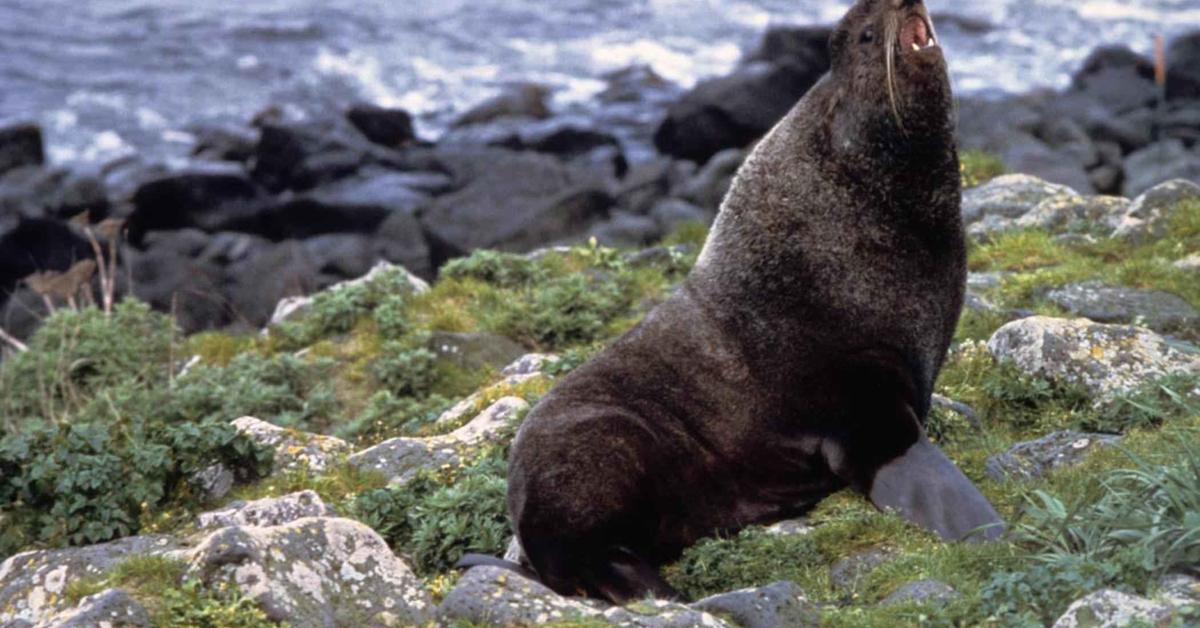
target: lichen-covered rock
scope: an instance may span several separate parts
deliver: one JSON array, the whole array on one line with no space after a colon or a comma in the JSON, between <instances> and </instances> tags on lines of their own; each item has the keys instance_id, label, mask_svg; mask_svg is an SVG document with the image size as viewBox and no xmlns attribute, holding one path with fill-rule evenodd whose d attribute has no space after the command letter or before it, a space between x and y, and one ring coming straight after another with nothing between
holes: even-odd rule
<instances>
[{"instance_id":1,"label":"lichen-covered rock","mask_svg":"<svg viewBox=\"0 0 1200 628\"><path fill-rule=\"evenodd\" d=\"M517 416L529 407L528 403L518 397L505 397L495 402L468 423L449 434L426 438L397 438L389 440L357 453L348 458L348 463L363 469L382 473L394 483L405 483L423 469L433 469L447 465L458 465L469 453L481 445L500 440Z\"/></svg>"},{"instance_id":2,"label":"lichen-covered rock","mask_svg":"<svg viewBox=\"0 0 1200 628\"><path fill-rule=\"evenodd\" d=\"M324 502L317 493L310 489L276 498L268 498L247 502L233 502L221 510L208 512L198 515L197 524L200 528L208 528L232 526L252 526L265 527L282 525L305 517L329 517L335 515L333 509Z\"/></svg>"},{"instance_id":3,"label":"lichen-covered rock","mask_svg":"<svg viewBox=\"0 0 1200 628\"><path fill-rule=\"evenodd\" d=\"M1084 319L1069 320L1046 317L1031 317L1010 323L998 330L988 342L988 349L996 359L1013 364L1026 374L1041 377L1056 383L1083 386L1101 401L1144 384L1171 374L1200 372L1200 357L1179 351L1156 333L1139 327L1100 324Z\"/></svg>"},{"instance_id":4,"label":"lichen-covered rock","mask_svg":"<svg viewBox=\"0 0 1200 628\"><path fill-rule=\"evenodd\" d=\"M435 422L439 426L448 426L461 424L471 416L487 398L491 397L501 391L508 390L544 376L541 372L533 372L529 373L517 373L505 375L501 381L491 385L472 394L441 414Z\"/></svg>"},{"instance_id":5,"label":"lichen-covered rock","mask_svg":"<svg viewBox=\"0 0 1200 628\"><path fill-rule=\"evenodd\" d=\"M1197 253L1177 261L1172 264L1175 269L1191 272L1200 271L1200 253Z\"/></svg>"},{"instance_id":6,"label":"lichen-covered rock","mask_svg":"<svg viewBox=\"0 0 1200 628\"><path fill-rule=\"evenodd\" d=\"M505 626L534 626L553 622L571 623L605 624L651 628L664 628L704 626L715 628L729 625L710 614L675 603L659 601L638 602L627 607L609 607L596 601L563 597L543 585L503 569L492 567L476 567L466 572L439 607L438 615L443 624L452 625L457 623Z\"/></svg>"},{"instance_id":7,"label":"lichen-covered rock","mask_svg":"<svg viewBox=\"0 0 1200 628\"><path fill-rule=\"evenodd\" d=\"M379 534L355 521L333 518L304 518L281 526L267 527L238 526L222 528L202 540L188 556L189 572L210 587L222 582L238 586L243 595L258 602L269 618L295 627L417 625L432 620L434 606L425 588L405 563L394 555Z\"/></svg>"},{"instance_id":8,"label":"lichen-covered rock","mask_svg":"<svg viewBox=\"0 0 1200 628\"><path fill-rule=\"evenodd\" d=\"M212 502L224 498L232 489L236 479L234 473L224 464L219 463L210 466L193 475L190 483L196 488L206 501Z\"/></svg>"},{"instance_id":9,"label":"lichen-covered rock","mask_svg":"<svg viewBox=\"0 0 1200 628\"><path fill-rule=\"evenodd\" d=\"M1081 234L1101 236L1110 235L1118 226L1131 205L1131 200L1113 196L1082 196L1065 194L1045 199L1031 210L1013 221L1013 226L1018 229L1038 229L1057 234Z\"/></svg>"},{"instance_id":10,"label":"lichen-covered rock","mask_svg":"<svg viewBox=\"0 0 1200 628\"><path fill-rule=\"evenodd\" d=\"M876 547L839 560L830 567L829 577L831 588L842 591L853 591L865 577L879 567L897 557L895 551L885 547Z\"/></svg>"},{"instance_id":11,"label":"lichen-covered rock","mask_svg":"<svg viewBox=\"0 0 1200 628\"><path fill-rule=\"evenodd\" d=\"M1028 213L1043 201L1052 197L1079 196L1076 192L1068 187L1051 183L1029 175L1016 174L997 177L982 185L964 191L962 206L964 224L971 224L990 216L1011 219L1015 219Z\"/></svg>"},{"instance_id":12,"label":"lichen-covered rock","mask_svg":"<svg viewBox=\"0 0 1200 628\"><path fill-rule=\"evenodd\" d=\"M1164 235L1174 210L1184 201L1200 199L1200 186L1186 180L1178 179L1163 183L1149 190L1134 200L1119 222L1113 235L1131 243L1142 243L1160 238Z\"/></svg>"},{"instance_id":13,"label":"lichen-covered rock","mask_svg":"<svg viewBox=\"0 0 1200 628\"><path fill-rule=\"evenodd\" d=\"M1048 300L1074 315L1082 316L1094 321L1104 323L1136 323L1162 333L1174 333L1191 336L1200 333L1200 312L1188 302L1173 294L1162 292L1107 285L1099 282L1087 282L1060 287L1047 293Z\"/></svg>"},{"instance_id":14,"label":"lichen-covered rock","mask_svg":"<svg viewBox=\"0 0 1200 628\"><path fill-rule=\"evenodd\" d=\"M692 604L692 608L731 618L740 626L747 628L797 628L820 625L820 617L816 607L798 585L788 580L757 588L751 588L710 596Z\"/></svg>"},{"instance_id":15,"label":"lichen-covered rock","mask_svg":"<svg viewBox=\"0 0 1200 628\"><path fill-rule=\"evenodd\" d=\"M334 291L357 287L371 282L383 275L390 272L402 273L406 280L408 286L413 294L421 294L429 291L430 287L428 283L413 274L403 267L386 262L378 262L367 274L360 278L336 284L325 291ZM311 307L313 300L312 296L288 297L278 302L268 325L273 326L286 321L306 311Z\"/></svg>"},{"instance_id":16,"label":"lichen-covered rock","mask_svg":"<svg viewBox=\"0 0 1200 628\"><path fill-rule=\"evenodd\" d=\"M501 371L500 375L505 378L515 376L543 374L549 366L559 361L560 357L553 354L532 353L522 356L509 364Z\"/></svg>"},{"instance_id":17,"label":"lichen-covered rock","mask_svg":"<svg viewBox=\"0 0 1200 628\"><path fill-rule=\"evenodd\" d=\"M1154 599L1166 603L1176 608L1191 608L1200 614L1200 577L1181 574L1170 574L1158 580Z\"/></svg>"},{"instance_id":18,"label":"lichen-covered rock","mask_svg":"<svg viewBox=\"0 0 1200 628\"><path fill-rule=\"evenodd\" d=\"M182 547L177 540L166 536L140 536L91 546L28 552L15 555L0 563L0 625L21 622L38 625L66 608L64 593L70 583L88 577L99 576L132 557L169 554Z\"/></svg>"},{"instance_id":19,"label":"lichen-covered rock","mask_svg":"<svg viewBox=\"0 0 1200 628\"><path fill-rule=\"evenodd\" d=\"M58 614L43 624L48 628L149 628L152 624L145 608L121 589L110 589L83 598L78 606Z\"/></svg>"},{"instance_id":20,"label":"lichen-covered rock","mask_svg":"<svg viewBox=\"0 0 1200 628\"><path fill-rule=\"evenodd\" d=\"M242 417L232 422L234 427L259 445L273 449L275 453L273 472L278 473L306 466L310 470L319 472L329 468L339 457L349 454L353 448L346 442L334 437L303 432L298 430L282 428L253 417Z\"/></svg>"},{"instance_id":21,"label":"lichen-covered rock","mask_svg":"<svg viewBox=\"0 0 1200 628\"><path fill-rule=\"evenodd\" d=\"M937 580L925 579L916 581L907 583L897 589L880 602L878 606L888 606L911 602L941 606L961 596L954 588Z\"/></svg>"},{"instance_id":22,"label":"lichen-covered rock","mask_svg":"<svg viewBox=\"0 0 1200 628\"><path fill-rule=\"evenodd\" d=\"M1133 624L1153 626L1169 626L1173 613L1171 606L1113 590L1100 590L1074 602L1060 618L1053 624L1053 628L1124 628Z\"/></svg>"},{"instance_id":23,"label":"lichen-covered rock","mask_svg":"<svg viewBox=\"0 0 1200 628\"><path fill-rule=\"evenodd\" d=\"M1117 443L1121 438L1111 435L1082 433L1068 430L1053 433L1036 440L1017 444L1006 452L989 458L986 463L986 473L995 480L1014 479L1033 479L1042 477L1050 470L1079 463L1095 450Z\"/></svg>"}]
</instances>

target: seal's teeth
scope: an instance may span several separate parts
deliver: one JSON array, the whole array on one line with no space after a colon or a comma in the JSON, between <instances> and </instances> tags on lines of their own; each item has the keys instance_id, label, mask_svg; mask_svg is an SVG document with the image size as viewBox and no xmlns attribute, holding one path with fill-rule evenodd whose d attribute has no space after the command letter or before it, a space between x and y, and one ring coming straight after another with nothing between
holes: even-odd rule
<instances>
[{"instance_id":1,"label":"seal's teeth","mask_svg":"<svg viewBox=\"0 0 1200 628\"><path fill-rule=\"evenodd\" d=\"M916 51L920 51L921 47L916 43L912 43L912 50Z\"/></svg>"}]
</instances>

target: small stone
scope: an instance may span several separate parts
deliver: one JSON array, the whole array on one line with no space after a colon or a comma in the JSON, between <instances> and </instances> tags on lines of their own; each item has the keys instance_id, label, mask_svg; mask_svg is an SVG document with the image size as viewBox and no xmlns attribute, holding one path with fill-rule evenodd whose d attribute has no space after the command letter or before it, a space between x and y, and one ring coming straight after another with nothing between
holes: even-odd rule
<instances>
[{"instance_id":1,"label":"small stone","mask_svg":"<svg viewBox=\"0 0 1200 628\"><path fill-rule=\"evenodd\" d=\"M989 476L999 481L1007 479L1034 479L1042 477L1051 470L1079 463L1094 450L1116 444L1121 437L1101 434L1087 434L1071 431L1060 431L1048 435L1039 439L1015 445L1008 452L990 457L986 463L986 471Z\"/></svg>"},{"instance_id":2,"label":"small stone","mask_svg":"<svg viewBox=\"0 0 1200 628\"><path fill-rule=\"evenodd\" d=\"M930 579L925 579L904 584L880 602L878 606L888 606L910 602L933 605L940 607L961 596L955 589L941 582Z\"/></svg>"},{"instance_id":3,"label":"small stone","mask_svg":"<svg viewBox=\"0 0 1200 628\"><path fill-rule=\"evenodd\" d=\"M744 628L796 628L820 625L820 616L816 607L798 585L788 581L784 581L757 588L750 588L707 597L691 605L695 609L731 618Z\"/></svg>"},{"instance_id":4,"label":"small stone","mask_svg":"<svg viewBox=\"0 0 1200 628\"><path fill-rule=\"evenodd\" d=\"M208 467L194 475L191 481L203 496L203 500L211 502L222 499L231 492L235 479L234 473L223 464L219 463Z\"/></svg>"},{"instance_id":5,"label":"small stone","mask_svg":"<svg viewBox=\"0 0 1200 628\"><path fill-rule=\"evenodd\" d=\"M1154 626L1168 626L1173 614L1172 609L1166 604L1157 603L1147 599L1113 590L1102 590L1093 593L1073 603L1061 617L1053 624L1053 628L1122 628L1134 624Z\"/></svg>"}]
</instances>

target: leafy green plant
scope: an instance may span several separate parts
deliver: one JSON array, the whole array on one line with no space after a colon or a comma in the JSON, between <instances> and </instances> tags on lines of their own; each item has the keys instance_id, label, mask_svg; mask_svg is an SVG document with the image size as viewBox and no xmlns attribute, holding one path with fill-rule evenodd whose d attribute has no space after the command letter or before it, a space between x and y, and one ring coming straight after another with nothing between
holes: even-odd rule
<instances>
[{"instance_id":1,"label":"leafy green plant","mask_svg":"<svg viewBox=\"0 0 1200 628\"><path fill-rule=\"evenodd\" d=\"M377 442L399 436L419 436L422 429L436 421L440 415L453 405L452 401L439 395L432 395L423 399L397 396L390 391L384 390L372 396L363 412L351 421L338 425L335 429L335 436L365 444Z\"/></svg>"},{"instance_id":2,"label":"leafy green plant","mask_svg":"<svg viewBox=\"0 0 1200 628\"><path fill-rule=\"evenodd\" d=\"M477 250L468 257L452 260L441 268L441 277L445 279L463 279L472 278L501 287L513 288L523 286L531 282L541 274L536 262L524 256L487 250Z\"/></svg>"},{"instance_id":3,"label":"leafy green plant","mask_svg":"<svg viewBox=\"0 0 1200 628\"><path fill-rule=\"evenodd\" d=\"M372 372L377 381L388 391L397 396L421 397L427 395L436 378L435 364L436 356L430 351L424 348L408 349L404 343L390 342L384 345L382 355L373 363Z\"/></svg>"},{"instance_id":4,"label":"leafy green plant","mask_svg":"<svg viewBox=\"0 0 1200 628\"><path fill-rule=\"evenodd\" d=\"M629 303L619 288L610 281L597 281L581 275L571 275L546 282L535 287L527 299L508 311L499 325L502 334L551 348L590 343L600 338L607 324L628 308Z\"/></svg>"},{"instance_id":5,"label":"leafy green plant","mask_svg":"<svg viewBox=\"0 0 1200 628\"><path fill-rule=\"evenodd\" d=\"M177 380L171 395L171 405L178 418L191 420L208 419L227 421L242 416L251 415L265 418L278 425L306 429L316 429L328 423L337 413L336 400L330 379L335 363L327 359L310 360L286 354L269 357L249 353L237 356L225 367L198 367Z\"/></svg>"},{"instance_id":6,"label":"leafy green plant","mask_svg":"<svg viewBox=\"0 0 1200 628\"><path fill-rule=\"evenodd\" d=\"M975 187L1005 173L1006 169L1002 161L994 155L981 151L969 151L963 152L960 156L960 168L962 175L964 188Z\"/></svg>"},{"instance_id":7,"label":"leafy green plant","mask_svg":"<svg viewBox=\"0 0 1200 628\"><path fill-rule=\"evenodd\" d=\"M777 536L767 533L761 528L750 528L733 537L705 540L686 550L682 558L673 568L672 581L686 596L697 597L745 587L760 586L774 581L790 579L797 580L801 572L811 564L824 562L826 558L812 538L804 535Z\"/></svg>"}]
</instances>

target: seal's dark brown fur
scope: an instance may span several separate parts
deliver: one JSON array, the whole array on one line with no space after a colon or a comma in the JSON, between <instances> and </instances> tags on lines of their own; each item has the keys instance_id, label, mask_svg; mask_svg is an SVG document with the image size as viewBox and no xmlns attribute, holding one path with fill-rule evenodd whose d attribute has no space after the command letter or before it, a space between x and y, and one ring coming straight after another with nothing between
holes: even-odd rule
<instances>
[{"instance_id":1,"label":"seal's dark brown fur","mask_svg":"<svg viewBox=\"0 0 1200 628\"><path fill-rule=\"evenodd\" d=\"M952 101L944 58L937 46L910 48L932 32L924 7L912 0L859 0L830 40L834 68L756 148L736 178L697 266L676 294L601 354L563 379L530 413L512 448L508 507L531 568L554 590L622 601L648 594L675 596L657 570L701 537L801 514L833 492L848 486L951 539L999 520L984 498L926 439L921 426L964 299L965 251L960 214L960 178L952 131ZM887 50L903 42L910 47L893 50L894 91L889 96Z\"/></svg>"}]
</instances>

